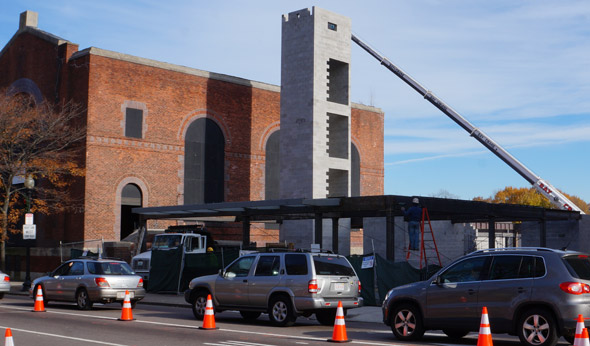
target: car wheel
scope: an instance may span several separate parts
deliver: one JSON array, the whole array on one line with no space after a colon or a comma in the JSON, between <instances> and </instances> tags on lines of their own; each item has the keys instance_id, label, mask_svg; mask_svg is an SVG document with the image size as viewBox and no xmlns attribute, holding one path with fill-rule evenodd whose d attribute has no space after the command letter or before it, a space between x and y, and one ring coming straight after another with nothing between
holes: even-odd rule
<instances>
[{"instance_id":1,"label":"car wheel","mask_svg":"<svg viewBox=\"0 0 590 346\"><path fill-rule=\"evenodd\" d=\"M315 314L317 319L319 323L326 326L330 326L334 325L336 315L337 311L336 309L322 309L324 310L317 311Z\"/></svg>"},{"instance_id":2,"label":"car wheel","mask_svg":"<svg viewBox=\"0 0 590 346\"><path fill-rule=\"evenodd\" d=\"M241 316L246 320L256 320L261 314L261 312L251 311L240 311Z\"/></svg>"},{"instance_id":3,"label":"car wheel","mask_svg":"<svg viewBox=\"0 0 590 346\"><path fill-rule=\"evenodd\" d=\"M4 292L0 292L0 298L1 300L4 296Z\"/></svg>"},{"instance_id":4,"label":"car wheel","mask_svg":"<svg viewBox=\"0 0 590 346\"><path fill-rule=\"evenodd\" d=\"M454 330L446 329L442 331L450 338L454 339L458 339L462 338L468 334L469 332L470 331L460 330Z\"/></svg>"},{"instance_id":5,"label":"car wheel","mask_svg":"<svg viewBox=\"0 0 590 346\"><path fill-rule=\"evenodd\" d=\"M281 295L273 298L270 303L269 310L269 316L270 320L273 325L281 327L290 326L294 324L296 319L290 298L287 296Z\"/></svg>"},{"instance_id":6,"label":"car wheel","mask_svg":"<svg viewBox=\"0 0 590 346\"><path fill-rule=\"evenodd\" d=\"M403 304L398 306L397 306L392 310L391 321L391 328L393 333L397 339L404 341L418 340L423 336L424 332L422 318L420 312L416 306L408 304Z\"/></svg>"},{"instance_id":7,"label":"car wheel","mask_svg":"<svg viewBox=\"0 0 590 346\"><path fill-rule=\"evenodd\" d=\"M76 299L77 307L81 310L87 310L91 309L93 304L90 300L87 290L83 288L80 288L76 293Z\"/></svg>"},{"instance_id":8,"label":"car wheel","mask_svg":"<svg viewBox=\"0 0 590 346\"><path fill-rule=\"evenodd\" d=\"M199 320L203 320L204 318L206 309L207 297L209 293L206 291L199 291L195 294L193 302L192 303L192 307L193 313L196 319Z\"/></svg>"},{"instance_id":9,"label":"car wheel","mask_svg":"<svg viewBox=\"0 0 590 346\"><path fill-rule=\"evenodd\" d=\"M554 346L558 341L556 324L552 315L547 310L538 308L525 311L519 320L518 327L518 335L522 344L532 346Z\"/></svg>"}]
</instances>

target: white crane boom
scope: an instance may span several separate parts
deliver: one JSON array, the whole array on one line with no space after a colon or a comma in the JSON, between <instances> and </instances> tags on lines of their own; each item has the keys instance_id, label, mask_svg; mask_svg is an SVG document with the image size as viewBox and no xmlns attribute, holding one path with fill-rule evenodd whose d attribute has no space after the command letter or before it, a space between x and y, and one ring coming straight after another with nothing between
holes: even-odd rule
<instances>
[{"instance_id":1,"label":"white crane boom","mask_svg":"<svg viewBox=\"0 0 590 346\"><path fill-rule=\"evenodd\" d=\"M358 38L352 33L352 41L354 42L378 60L383 65L406 83L465 130L472 136L507 164L524 178L531 184L554 205L563 210L577 211L583 214L583 211L555 188L535 174L525 166L487 135L468 121L444 102L392 63L385 57L381 55Z\"/></svg>"}]
</instances>

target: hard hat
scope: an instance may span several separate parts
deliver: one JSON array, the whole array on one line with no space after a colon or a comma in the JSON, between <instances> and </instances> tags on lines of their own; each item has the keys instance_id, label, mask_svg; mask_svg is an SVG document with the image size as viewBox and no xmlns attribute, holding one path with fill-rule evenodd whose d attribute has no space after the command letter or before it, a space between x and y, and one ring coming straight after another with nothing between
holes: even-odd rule
<instances>
[{"instance_id":1,"label":"hard hat","mask_svg":"<svg viewBox=\"0 0 590 346\"><path fill-rule=\"evenodd\" d=\"M208 247L206 251L209 252L213 252L214 251L212 247Z\"/></svg>"},{"instance_id":2,"label":"hard hat","mask_svg":"<svg viewBox=\"0 0 590 346\"><path fill-rule=\"evenodd\" d=\"M412 202L416 204L419 204L419 199L417 198L413 198Z\"/></svg>"}]
</instances>

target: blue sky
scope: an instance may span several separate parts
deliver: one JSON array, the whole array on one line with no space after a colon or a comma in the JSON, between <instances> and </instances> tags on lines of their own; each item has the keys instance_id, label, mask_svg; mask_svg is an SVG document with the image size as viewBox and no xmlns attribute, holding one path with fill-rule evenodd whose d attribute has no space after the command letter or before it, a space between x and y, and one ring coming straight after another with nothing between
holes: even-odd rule
<instances>
[{"instance_id":1,"label":"blue sky","mask_svg":"<svg viewBox=\"0 0 590 346\"><path fill-rule=\"evenodd\" d=\"M304 8L316 6L350 17L354 34L364 40L496 141L536 174L561 190L590 202L590 156L590 1L441 0L325 1L270 0L266 1L128 0L124 1L18 0L3 2L0 14L0 46L4 46L18 29L19 12L30 10L39 12L39 28L80 45L80 49L95 47L209 71L280 85L281 15ZM488 197L506 186L529 187L527 182L442 113L353 43L351 70L351 101L381 108L385 113L385 194L437 196L445 193L464 200L479 196Z\"/></svg>"}]
</instances>

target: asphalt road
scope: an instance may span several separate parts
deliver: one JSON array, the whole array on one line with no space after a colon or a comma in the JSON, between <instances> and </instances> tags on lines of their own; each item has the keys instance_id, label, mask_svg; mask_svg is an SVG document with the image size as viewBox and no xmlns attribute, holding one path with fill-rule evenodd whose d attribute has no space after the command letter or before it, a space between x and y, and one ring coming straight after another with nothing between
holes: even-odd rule
<instances>
[{"instance_id":1,"label":"asphalt road","mask_svg":"<svg viewBox=\"0 0 590 346\"><path fill-rule=\"evenodd\" d=\"M133 311L134 321L119 321L122 307L118 304L97 305L90 311L80 311L72 304L53 303L46 306L46 312L32 312L33 302L29 297L8 295L0 301L0 331L11 328L15 345L140 345L144 346L179 345L267 346L292 345L326 345L332 337L333 328L320 325L315 320L299 317L294 327L280 328L271 326L267 316L263 315L255 321L245 322L237 312L223 312L215 315L217 330L201 330L202 322L195 320L190 309L168 306L138 304ZM396 341L388 327L382 324L352 321L345 324L347 335L352 344L369 345L409 345ZM471 334L464 338L455 342L440 333L428 333L421 342L411 343L415 345L477 345L477 334ZM518 338L502 335L494 336L494 345L519 345Z\"/></svg>"}]
</instances>

